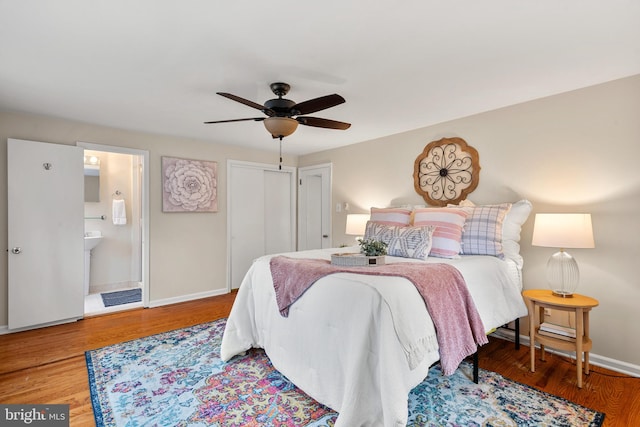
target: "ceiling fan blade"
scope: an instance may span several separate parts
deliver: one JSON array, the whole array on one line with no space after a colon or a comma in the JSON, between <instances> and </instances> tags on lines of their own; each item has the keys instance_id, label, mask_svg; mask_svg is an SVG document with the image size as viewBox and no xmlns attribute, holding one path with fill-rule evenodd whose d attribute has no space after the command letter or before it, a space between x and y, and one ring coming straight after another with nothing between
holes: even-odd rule
<instances>
[{"instance_id":1,"label":"ceiling fan blade","mask_svg":"<svg viewBox=\"0 0 640 427\"><path fill-rule=\"evenodd\" d=\"M251 121L249 120L256 121L262 121L266 118L262 117L259 117L261 118L252 118L234 119L226 120L212 121L204 122L204 124L227 123L230 122L247 121Z\"/></svg>"},{"instance_id":2,"label":"ceiling fan blade","mask_svg":"<svg viewBox=\"0 0 640 427\"><path fill-rule=\"evenodd\" d=\"M343 122L321 118L311 117L306 116L304 117L297 117L296 119L300 124L315 127L343 130L347 129L352 125L349 123Z\"/></svg>"},{"instance_id":3,"label":"ceiling fan blade","mask_svg":"<svg viewBox=\"0 0 640 427\"><path fill-rule=\"evenodd\" d=\"M313 113L319 111L344 103L345 99L339 95L333 94L305 101L295 105L292 110L295 110L301 115Z\"/></svg>"},{"instance_id":4,"label":"ceiling fan blade","mask_svg":"<svg viewBox=\"0 0 640 427\"><path fill-rule=\"evenodd\" d=\"M262 111L269 116L275 115L275 112L261 105L254 102L232 94L228 93L221 92L217 92L217 94L248 106Z\"/></svg>"}]
</instances>

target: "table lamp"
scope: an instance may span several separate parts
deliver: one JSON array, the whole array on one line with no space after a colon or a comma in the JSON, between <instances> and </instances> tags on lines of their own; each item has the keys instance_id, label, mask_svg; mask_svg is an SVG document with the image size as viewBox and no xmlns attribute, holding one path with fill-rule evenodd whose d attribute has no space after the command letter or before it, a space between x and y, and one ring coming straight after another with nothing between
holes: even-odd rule
<instances>
[{"instance_id":1,"label":"table lamp","mask_svg":"<svg viewBox=\"0 0 640 427\"><path fill-rule=\"evenodd\" d=\"M348 214L346 220L346 227L345 234L350 235L355 235L357 240L363 237L366 229L366 225L369 220L370 216L369 214Z\"/></svg>"},{"instance_id":2,"label":"table lamp","mask_svg":"<svg viewBox=\"0 0 640 427\"><path fill-rule=\"evenodd\" d=\"M595 248L590 214L558 213L540 213L535 216L532 245L537 246L560 248L551 256L547 264L547 281L555 296L567 298L572 296L579 283L579 270L577 262L570 254L565 251L566 248Z\"/></svg>"}]
</instances>

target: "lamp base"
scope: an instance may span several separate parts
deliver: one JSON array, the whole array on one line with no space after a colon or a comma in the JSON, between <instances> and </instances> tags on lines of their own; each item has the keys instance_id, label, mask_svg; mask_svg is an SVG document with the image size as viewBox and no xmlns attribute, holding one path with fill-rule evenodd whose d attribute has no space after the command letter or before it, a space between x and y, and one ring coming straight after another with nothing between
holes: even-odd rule
<instances>
[{"instance_id":1,"label":"lamp base","mask_svg":"<svg viewBox=\"0 0 640 427\"><path fill-rule=\"evenodd\" d=\"M552 291L552 295L557 297L566 298L573 298L573 293L568 291L565 291L557 289Z\"/></svg>"},{"instance_id":2,"label":"lamp base","mask_svg":"<svg viewBox=\"0 0 640 427\"><path fill-rule=\"evenodd\" d=\"M562 249L551 256L547 264L547 281L554 296L565 298L571 298L578 285L579 279L579 270L576 260Z\"/></svg>"}]
</instances>

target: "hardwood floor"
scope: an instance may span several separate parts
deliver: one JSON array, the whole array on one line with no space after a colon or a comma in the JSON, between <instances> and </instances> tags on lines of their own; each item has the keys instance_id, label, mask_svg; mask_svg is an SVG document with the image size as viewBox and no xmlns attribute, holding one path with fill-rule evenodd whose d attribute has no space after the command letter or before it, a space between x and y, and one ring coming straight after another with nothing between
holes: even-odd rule
<instances>
[{"instance_id":1,"label":"hardwood floor","mask_svg":"<svg viewBox=\"0 0 640 427\"><path fill-rule=\"evenodd\" d=\"M522 345L517 352L512 342L490 337L490 343L482 347L479 354L479 366L484 369L496 372L513 380L582 405L606 413L604 427L627 427L640 425L640 379L602 368L590 364L590 375L583 375L583 389L578 389L577 384L575 360L547 352L545 362L541 361L539 350L537 350L536 373L530 373L530 347Z\"/></svg>"},{"instance_id":2,"label":"hardwood floor","mask_svg":"<svg viewBox=\"0 0 640 427\"><path fill-rule=\"evenodd\" d=\"M47 404L70 403L70 426L95 426L90 398L84 352L116 343L213 320L228 316L235 297L233 293L227 295L150 309L139 309L101 316L91 317L77 322L45 328L0 336L0 403L38 403Z\"/></svg>"},{"instance_id":3,"label":"hardwood floor","mask_svg":"<svg viewBox=\"0 0 640 427\"><path fill-rule=\"evenodd\" d=\"M85 351L161 332L209 321L228 316L235 297L234 293L226 295L151 309L139 309L86 319L73 323L0 336L0 403L70 403L71 426L94 426L94 421L88 386L88 381L84 355ZM509 378L583 405L606 413L605 423L607 427L636 425L640 419L640 379L634 378L593 366L590 375L585 376L582 390L576 387L575 364L568 359L550 353L546 362L537 362L536 373L529 372L529 349L526 345L515 351L512 342L491 338L490 343L482 348L480 354L480 367L500 373Z\"/></svg>"}]
</instances>

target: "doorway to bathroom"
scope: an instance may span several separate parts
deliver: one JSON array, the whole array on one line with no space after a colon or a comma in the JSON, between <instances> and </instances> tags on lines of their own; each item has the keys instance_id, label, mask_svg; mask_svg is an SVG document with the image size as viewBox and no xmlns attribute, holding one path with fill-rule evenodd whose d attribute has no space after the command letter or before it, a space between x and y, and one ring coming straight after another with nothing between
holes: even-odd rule
<instances>
[{"instance_id":1,"label":"doorway to bathroom","mask_svg":"<svg viewBox=\"0 0 640 427\"><path fill-rule=\"evenodd\" d=\"M149 297L148 286L149 269L147 240L148 232L148 151L90 143L78 142L78 146L84 148L85 177L84 228L85 237L84 290L85 296L84 315L89 316L148 306Z\"/></svg>"}]
</instances>

